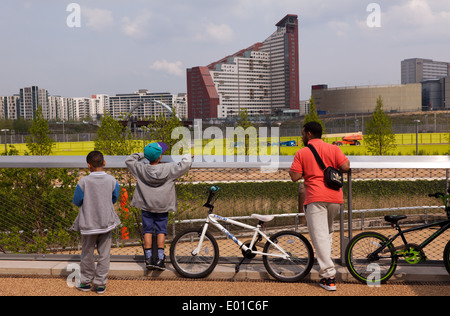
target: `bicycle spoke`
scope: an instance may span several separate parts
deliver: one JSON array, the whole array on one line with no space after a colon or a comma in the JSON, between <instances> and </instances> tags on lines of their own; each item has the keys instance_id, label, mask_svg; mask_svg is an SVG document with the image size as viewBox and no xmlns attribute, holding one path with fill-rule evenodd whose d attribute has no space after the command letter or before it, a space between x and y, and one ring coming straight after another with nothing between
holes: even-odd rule
<instances>
[{"instance_id":1,"label":"bicycle spoke","mask_svg":"<svg viewBox=\"0 0 450 316\"><path fill-rule=\"evenodd\" d=\"M210 236L206 235L200 249L199 248L200 237L199 230L188 230L175 240L171 248L171 257L172 263L177 271L182 275L186 277L202 277L210 273L217 263L218 257L218 251L217 247L212 240Z\"/></svg>"},{"instance_id":2,"label":"bicycle spoke","mask_svg":"<svg viewBox=\"0 0 450 316\"><path fill-rule=\"evenodd\" d=\"M363 282L367 282L386 281L393 273L396 266L396 259L391 252L390 247L383 251L384 255L374 255L374 252L378 250L385 238L381 235L375 233L367 232L357 236L350 242L349 247L346 251L346 260L347 266L352 275L360 281ZM391 254L391 256L386 255L386 251Z\"/></svg>"},{"instance_id":3,"label":"bicycle spoke","mask_svg":"<svg viewBox=\"0 0 450 316\"><path fill-rule=\"evenodd\" d=\"M276 278L282 281L292 282L293 281L297 281L305 276L310 271L312 264L312 251L301 237L301 235L299 234L288 232L282 232L273 240L276 245L272 244L268 244L265 249L266 256L264 258L265 265L269 273ZM285 253L289 255L289 257L285 259L280 257L276 257L272 255L284 255ZM281 252L278 247L282 249Z\"/></svg>"}]
</instances>

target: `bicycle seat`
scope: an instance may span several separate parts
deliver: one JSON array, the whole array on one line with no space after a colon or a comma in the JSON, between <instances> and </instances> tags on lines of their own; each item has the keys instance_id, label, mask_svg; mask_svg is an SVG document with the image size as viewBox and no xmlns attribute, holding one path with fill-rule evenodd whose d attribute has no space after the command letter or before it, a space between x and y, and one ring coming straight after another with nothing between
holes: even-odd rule
<instances>
[{"instance_id":1,"label":"bicycle seat","mask_svg":"<svg viewBox=\"0 0 450 316\"><path fill-rule=\"evenodd\" d=\"M385 221L395 224L400 220L405 219L408 217L405 215L387 215L384 217Z\"/></svg>"},{"instance_id":2,"label":"bicycle seat","mask_svg":"<svg viewBox=\"0 0 450 316\"><path fill-rule=\"evenodd\" d=\"M274 219L274 215L266 215L252 214L251 217L259 220L263 222L268 222L273 220Z\"/></svg>"}]
</instances>

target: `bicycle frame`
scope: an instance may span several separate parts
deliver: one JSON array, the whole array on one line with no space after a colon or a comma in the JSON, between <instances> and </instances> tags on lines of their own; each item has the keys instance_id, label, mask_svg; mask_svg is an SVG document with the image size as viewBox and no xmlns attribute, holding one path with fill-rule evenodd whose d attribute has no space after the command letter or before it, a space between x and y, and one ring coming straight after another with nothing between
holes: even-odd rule
<instances>
[{"instance_id":1,"label":"bicycle frame","mask_svg":"<svg viewBox=\"0 0 450 316\"><path fill-rule=\"evenodd\" d=\"M423 225L416 227L411 228L404 231L400 231L397 235L401 236L404 243L407 244L406 237L405 239L404 234L411 232L425 229L437 226L441 226L441 228L439 229L419 245L418 249L421 250L424 248L436 238L448 229L450 228L450 220L446 220L444 221L438 222L430 224Z\"/></svg>"},{"instance_id":2,"label":"bicycle frame","mask_svg":"<svg viewBox=\"0 0 450 316\"><path fill-rule=\"evenodd\" d=\"M208 214L206 221L203 227L201 236L197 248L193 250L192 255L196 255L199 253L203 243L206 232L208 229L210 223L221 231L234 242L239 246L239 248L244 250L245 252L250 251L250 253L268 256L277 257L285 259L289 259L289 255L281 248L277 244L273 243L267 235L260 230L261 225L253 226L249 225L224 217L214 214ZM216 220L220 220L234 225L254 231L253 237L251 242L248 247L232 234ZM258 236L261 236L279 250L283 254L276 254L266 253L258 251L253 251L252 249L256 241Z\"/></svg>"},{"instance_id":3,"label":"bicycle frame","mask_svg":"<svg viewBox=\"0 0 450 316\"><path fill-rule=\"evenodd\" d=\"M394 236L388 240L385 244L372 254L376 256L392 243L400 236L404 244L407 245L408 243L404 235L408 233L425 229L437 226L442 227L436 231L417 247L417 250L422 250L435 239L443 233L450 228L450 219L430 224L423 225L415 227L402 231L400 227L397 222L396 228L399 232Z\"/></svg>"}]
</instances>

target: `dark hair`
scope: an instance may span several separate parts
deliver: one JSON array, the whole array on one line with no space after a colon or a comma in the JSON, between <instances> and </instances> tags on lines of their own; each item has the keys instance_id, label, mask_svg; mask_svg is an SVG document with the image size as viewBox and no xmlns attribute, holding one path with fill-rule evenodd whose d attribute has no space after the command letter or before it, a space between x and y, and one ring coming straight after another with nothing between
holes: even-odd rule
<instances>
[{"instance_id":1,"label":"dark hair","mask_svg":"<svg viewBox=\"0 0 450 316\"><path fill-rule=\"evenodd\" d=\"M88 154L86 159L87 163L94 167L94 168L98 168L103 166L104 158L103 154L99 151L93 151Z\"/></svg>"},{"instance_id":2,"label":"dark hair","mask_svg":"<svg viewBox=\"0 0 450 316\"><path fill-rule=\"evenodd\" d=\"M303 128L306 133L311 132L312 136L315 138L321 138L322 136L322 128L321 124L315 121L314 121L304 124Z\"/></svg>"}]
</instances>

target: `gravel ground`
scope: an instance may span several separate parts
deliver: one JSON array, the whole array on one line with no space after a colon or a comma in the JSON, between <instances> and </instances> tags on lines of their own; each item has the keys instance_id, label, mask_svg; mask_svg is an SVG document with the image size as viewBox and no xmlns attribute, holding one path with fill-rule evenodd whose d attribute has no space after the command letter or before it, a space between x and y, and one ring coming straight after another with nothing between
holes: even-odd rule
<instances>
[{"instance_id":1,"label":"gravel ground","mask_svg":"<svg viewBox=\"0 0 450 316\"><path fill-rule=\"evenodd\" d=\"M337 283L338 288L336 292L328 292L320 288L316 282L294 283L265 282L261 281L209 281L203 280L199 281L182 279L168 280L149 280L137 279L131 280L109 279L106 292L103 296L258 296L262 297L269 296L450 296L450 283L413 283L409 284L399 283L389 283L378 288L370 288L364 284L346 283ZM82 292L68 286L64 278L0 277L0 296L97 296L96 292Z\"/></svg>"}]
</instances>

